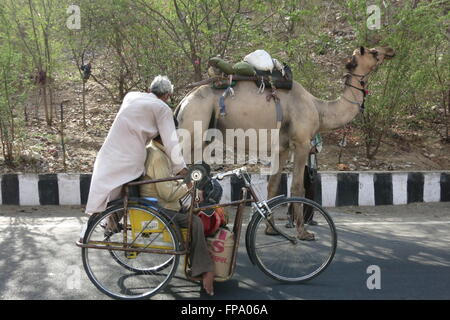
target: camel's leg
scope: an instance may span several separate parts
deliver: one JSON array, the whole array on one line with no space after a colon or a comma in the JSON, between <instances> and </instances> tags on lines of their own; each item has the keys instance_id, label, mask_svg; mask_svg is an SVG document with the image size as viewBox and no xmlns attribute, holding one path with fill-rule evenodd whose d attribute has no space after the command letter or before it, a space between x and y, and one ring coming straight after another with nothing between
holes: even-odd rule
<instances>
[{"instance_id":1,"label":"camel's leg","mask_svg":"<svg viewBox=\"0 0 450 320\"><path fill-rule=\"evenodd\" d=\"M269 177L268 186L268 199L270 199L278 195L278 192L280 184L282 173L282 171L286 163L289 153L289 148L286 148L279 152L279 163L278 161L279 166L277 172Z\"/></svg>"},{"instance_id":2,"label":"camel's leg","mask_svg":"<svg viewBox=\"0 0 450 320\"><path fill-rule=\"evenodd\" d=\"M278 192L280 184L282 172L288 157L289 153L289 148L285 148L279 152L279 157L278 155L279 163L278 161L279 166L277 172L274 174L270 176L268 184L268 199L270 199L278 195ZM269 234L274 235L278 234L267 222L266 224L266 233ZM274 222L272 217L271 221Z\"/></svg>"},{"instance_id":3,"label":"camel's leg","mask_svg":"<svg viewBox=\"0 0 450 320\"><path fill-rule=\"evenodd\" d=\"M304 187L304 171L310 149L310 143L305 143L303 144L295 144L294 164L293 175L291 189L291 197L304 197L305 190ZM302 206L296 205L291 209L294 216L294 220L296 223L297 230L301 238L306 238L311 239L313 235L305 231L304 225L303 210Z\"/></svg>"},{"instance_id":4,"label":"camel's leg","mask_svg":"<svg viewBox=\"0 0 450 320\"><path fill-rule=\"evenodd\" d=\"M305 193L304 184L304 169L306 165L310 149L310 145L308 143L306 146L302 145L296 145L294 152L294 158L293 175L291 189L291 196L304 197L304 191Z\"/></svg>"}]
</instances>

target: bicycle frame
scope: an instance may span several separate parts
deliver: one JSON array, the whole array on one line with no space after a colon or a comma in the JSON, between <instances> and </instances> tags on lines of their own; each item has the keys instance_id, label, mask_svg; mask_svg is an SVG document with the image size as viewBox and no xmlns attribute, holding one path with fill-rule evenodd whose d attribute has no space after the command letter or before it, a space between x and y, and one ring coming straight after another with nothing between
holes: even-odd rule
<instances>
[{"instance_id":1,"label":"bicycle frame","mask_svg":"<svg viewBox=\"0 0 450 320\"><path fill-rule=\"evenodd\" d=\"M235 237L231 262L229 276L225 278L220 278L216 277L215 281L225 281L229 279L233 276L235 270L237 254L241 235L244 209L247 203L252 203L257 213L264 215L270 225L278 230L269 220L270 210L266 201L261 201L250 182L244 176L245 186L241 189L242 199L236 201L200 207L194 207L200 201L196 195L196 187L197 183L194 181L189 193L191 197L191 204L188 213L187 239L183 239L181 232L177 232L178 236L181 236L182 248L180 251L172 250L131 247L133 243L128 241L127 236L127 226L123 231L123 243L115 242L97 241L85 244L77 241L76 245L83 248L100 249L104 250L123 251L143 253L153 253L175 255L184 255L188 256L190 252L192 221L192 215L197 213L203 210L220 208L233 206L237 206L235 220L234 218L233 232ZM183 176L177 176L161 179L136 181L125 184L123 190L123 217L124 221L128 221L129 192L130 186L138 186L146 184L180 180L184 178ZM188 275L187 268L187 263L185 263L185 272L187 279L192 280L199 280ZM292 238L280 231L281 235L294 242ZM176 230L180 231L179 226L175 225ZM268 201L271 201L284 196L280 196ZM251 196L247 199L248 194Z\"/></svg>"}]
</instances>

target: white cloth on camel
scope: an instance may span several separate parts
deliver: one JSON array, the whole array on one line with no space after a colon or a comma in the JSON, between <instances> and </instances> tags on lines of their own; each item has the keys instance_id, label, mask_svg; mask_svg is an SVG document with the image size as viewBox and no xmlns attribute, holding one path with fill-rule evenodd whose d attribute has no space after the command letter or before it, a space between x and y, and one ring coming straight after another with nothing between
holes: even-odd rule
<instances>
[{"instance_id":1,"label":"white cloth on camel","mask_svg":"<svg viewBox=\"0 0 450 320\"><path fill-rule=\"evenodd\" d=\"M130 92L125 96L119 111L99 152L95 161L86 209L87 214L102 212L106 209L107 203L120 197L122 185L139 177L145 172L146 146L151 140L159 134L165 147L167 154L172 162L173 174L176 174L186 166L182 156L172 112L169 106L152 93Z\"/></svg>"}]
</instances>

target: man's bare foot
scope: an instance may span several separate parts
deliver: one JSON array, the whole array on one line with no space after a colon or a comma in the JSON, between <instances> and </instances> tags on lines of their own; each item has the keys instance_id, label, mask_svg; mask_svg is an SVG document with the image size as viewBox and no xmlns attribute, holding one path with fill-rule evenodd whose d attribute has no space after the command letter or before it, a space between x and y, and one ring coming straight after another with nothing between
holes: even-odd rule
<instances>
[{"instance_id":1,"label":"man's bare foot","mask_svg":"<svg viewBox=\"0 0 450 320\"><path fill-rule=\"evenodd\" d=\"M298 232L297 238L304 241L313 241L315 240L315 236L314 234L309 232L304 229L302 230L297 230Z\"/></svg>"},{"instance_id":2,"label":"man's bare foot","mask_svg":"<svg viewBox=\"0 0 450 320\"><path fill-rule=\"evenodd\" d=\"M268 235L279 235L279 233L273 229L270 225L266 225L265 234Z\"/></svg>"},{"instance_id":3,"label":"man's bare foot","mask_svg":"<svg viewBox=\"0 0 450 320\"><path fill-rule=\"evenodd\" d=\"M214 272L207 272L202 275L203 283L203 287L208 294L212 296L214 295L213 285L214 279Z\"/></svg>"}]
</instances>

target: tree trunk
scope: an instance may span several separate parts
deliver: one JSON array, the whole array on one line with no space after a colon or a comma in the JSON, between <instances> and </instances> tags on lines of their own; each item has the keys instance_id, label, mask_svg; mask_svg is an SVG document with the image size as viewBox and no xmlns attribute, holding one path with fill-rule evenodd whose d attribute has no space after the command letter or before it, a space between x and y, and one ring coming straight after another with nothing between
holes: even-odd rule
<instances>
[{"instance_id":1,"label":"tree trunk","mask_svg":"<svg viewBox=\"0 0 450 320\"><path fill-rule=\"evenodd\" d=\"M29 124L28 113L28 103L25 103L24 108L24 118L26 126L30 125Z\"/></svg>"},{"instance_id":2,"label":"tree trunk","mask_svg":"<svg viewBox=\"0 0 450 320\"><path fill-rule=\"evenodd\" d=\"M64 139L64 125L63 106L63 102L61 102L60 109L60 135L62 151L62 156L64 172L67 172L66 157L66 153Z\"/></svg>"},{"instance_id":3,"label":"tree trunk","mask_svg":"<svg viewBox=\"0 0 450 320\"><path fill-rule=\"evenodd\" d=\"M123 72L123 70L120 71L119 82L119 93L120 101L122 101L126 93L125 92L125 76Z\"/></svg>"},{"instance_id":4,"label":"tree trunk","mask_svg":"<svg viewBox=\"0 0 450 320\"><path fill-rule=\"evenodd\" d=\"M10 141L10 138L7 131L8 130L1 118L0 120L0 137L2 145L2 151L5 162L8 165L10 165L12 161L12 150Z\"/></svg>"},{"instance_id":5,"label":"tree trunk","mask_svg":"<svg viewBox=\"0 0 450 320\"><path fill-rule=\"evenodd\" d=\"M447 106L445 106L445 97L444 100L444 112L445 130L445 141L448 143L450 143L450 127L450 88L447 93Z\"/></svg>"},{"instance_id":6,"label":"tree trunk","mask_svg":"<svg viewBox=\"0 0 450 320\"><path fill-rule=\"evenodd\" d=\"M194 81L198 81L202 80L202 74L201 61L199 57L194 57L196 58L193 58L192 62L194 70Z\"/></svg>"},{"instance_id":7,"label":"tree trunk","mask_svg":"<svg viewBox=\"0 0 450 320\"><path fill-rule=\"evenodd\" d=\"M52 84L48 84L49 101L50 115L50 124L51 122L52 124L54 116L56 119L56 106L54 106L53 95L53 91Z\"/></svg>"},{"instance_id":8,"label":"tree trunk","mask_svg":"<svg viewBox=\"0 0 450 320\"><path fill-rule=\"evenodd\" d=\"M43 85L42 83L42 95L44 103L44 111L47 125L49 126L52 124L51 117L49 113L47 95L47 86L45 82ZM51 113L51 110L50 111Z\"/></svg>"},{"instance_id":9,"label":"tree trunk","mask_svg":"<svg viewBox=\"0 0 450 320\"><path fill-rule=\"evenodd\" d=\"M14 116L12 111L12 107L8 87L8 80L6 76L6 72L7 71L3 70L4 81L3 82L5 90L5 96L7 104L8 112L8 118L5 124L0 117L0 135L2 143L4 159L7 164L11 164L13 160L13 148L15 136L15 131Z\"/></svg>"},{"instance_id":10,"label":"tree trunk","mask_svg":"<svg viewBox=\"0 0 450 320\"><path fill-rule=\"evenodd\" d=\"M34 116L35 120L39 121L40 120L39 115L40 98L41 90L39 87L36 87L35 96L34 114Z\"/></svg>"},{"instance_id":11,"label":"tree trunk","mask_svg":"<svg viewBox=\"0 0 450 320\"><path fill-rule=\"evenodd\" d=\"M82 110L83 124L83 128L86 129L86 112L85 95L86 86L86 82L83 78L82 83Z\"/></svg>"}]
</instances>

